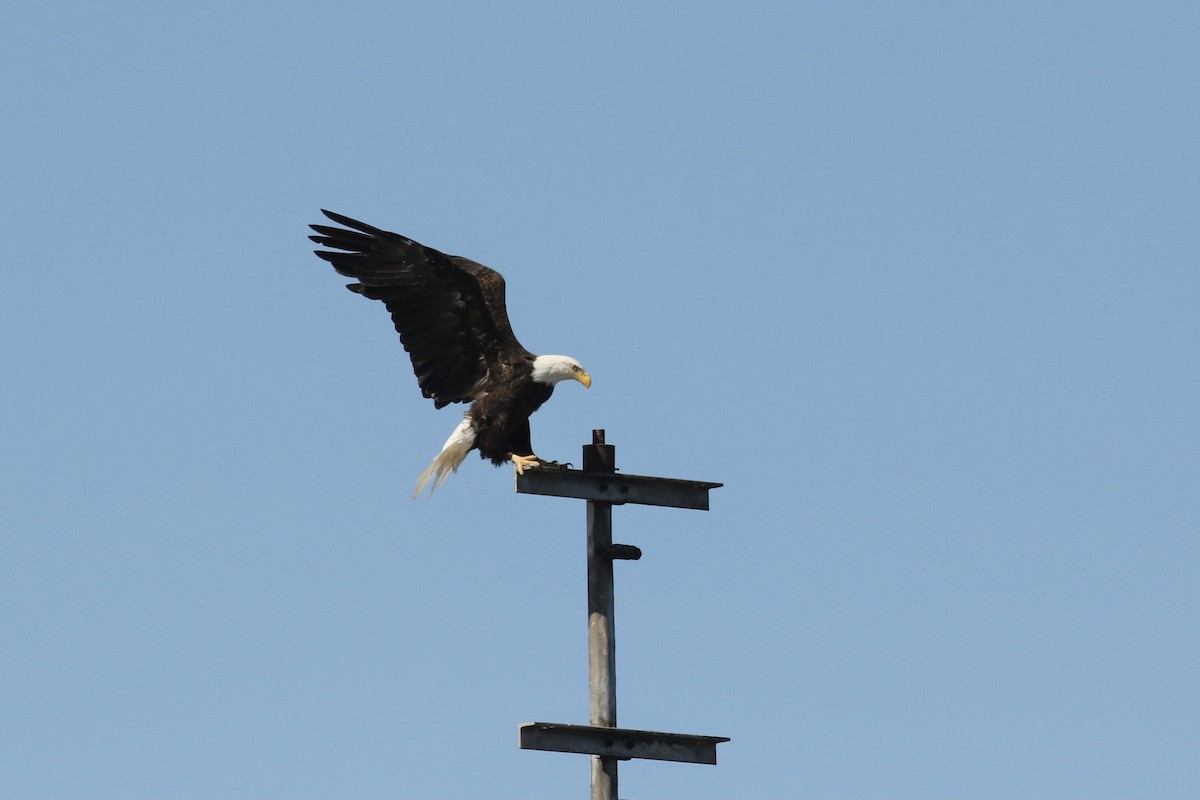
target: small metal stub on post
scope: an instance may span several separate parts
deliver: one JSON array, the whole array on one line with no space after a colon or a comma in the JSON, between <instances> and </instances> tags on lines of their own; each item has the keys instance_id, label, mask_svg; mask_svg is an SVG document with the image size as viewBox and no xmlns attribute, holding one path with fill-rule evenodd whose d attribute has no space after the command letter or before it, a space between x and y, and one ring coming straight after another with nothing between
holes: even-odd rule
<instances>
[{"instance_id":1,"label":"small metal stub on post","mask_svg":"<svg viewBox=\"0 0 1200 800\"><path fill-rule=\"evenodd\" d=\"M614 544L601 550L600 554L607 557L612 560L639 560L642 556L642 550L636 546L623 544Z\"/></svg>"},{"instance_id":2,"label":"small metal stub on post","mask_svg":"<svg viewBox=\"0 0 1200 800\"><path fill-rule=\"evenodd\" d=\"M605 444L605 429L593 429L593 444L583 446L583 470L589 472L611 473L616 471L615 458L615 446Z\"/></svg>"}]
</instances>

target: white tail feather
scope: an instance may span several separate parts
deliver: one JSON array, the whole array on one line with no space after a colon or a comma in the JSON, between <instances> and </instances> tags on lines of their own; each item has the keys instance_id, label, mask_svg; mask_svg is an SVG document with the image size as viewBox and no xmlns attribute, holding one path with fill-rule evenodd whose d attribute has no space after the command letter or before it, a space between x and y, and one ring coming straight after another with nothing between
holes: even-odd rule
<instances>
[{"instance_id":1,"label":"white tail feather","mask_svg":"<svg viewBox=\"0 0 1200 800\"><path fill-rule=\"evenodd\" d=\"M432 480L430 487L430 497L449 475L457 470L474 444L475 434L469 418L465 417L446 441L441 451L419 477L413 495L414 499L421 495L426 486Z\"/></svg>"}]
</instances>

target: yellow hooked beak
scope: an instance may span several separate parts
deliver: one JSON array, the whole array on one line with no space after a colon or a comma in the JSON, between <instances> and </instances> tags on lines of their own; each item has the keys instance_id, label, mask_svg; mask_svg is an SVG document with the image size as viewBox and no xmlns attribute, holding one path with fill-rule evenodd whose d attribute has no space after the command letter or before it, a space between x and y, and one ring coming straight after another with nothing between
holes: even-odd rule
<instances>
[{"instance_id":1,"label":"yellow hooked beak","mask_svg":"<svg viewBox=\"0 0 1200 800\"><path fill-rule=\"evenodd\" d=\"M573 377L585 386L585 388L590 388L592 380L589 374L585 371L581 371L581 372L573 375Z\"/></svg>"}]
</instances>

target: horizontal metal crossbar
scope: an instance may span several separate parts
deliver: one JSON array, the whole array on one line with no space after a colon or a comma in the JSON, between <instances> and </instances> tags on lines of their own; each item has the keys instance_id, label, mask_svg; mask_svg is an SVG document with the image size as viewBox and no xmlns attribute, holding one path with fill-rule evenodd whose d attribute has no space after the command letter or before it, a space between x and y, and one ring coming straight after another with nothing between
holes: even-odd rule
<instances>
[{"instance_id":1,"label":"horizontal metal crossbar","mask_svg":"<svg viewBox=\"0 0 1200 800\"><path fill-rule=\"evenodd\" d=\"M586 754L625 759L636 758L716 765L716 744L731 741L725 737L704 736L625 729L538 722L529 722L519 726L519 745L521 749L528 749Z\"/></svg>"},{"instance_id":2,"label":"horizontal metal crossbar","mask_svg":"<svg viewBox=\"0 0 1200 800\"><path fill-rule=\"evenodd\" d=\"M620 473L604 473L570 469L532 469L516 476L516 491L520 493L556 496L621 504L625 503L709 510L708 490L721 487L721 483L643 476Z\"/></svg>"}]
</instances>

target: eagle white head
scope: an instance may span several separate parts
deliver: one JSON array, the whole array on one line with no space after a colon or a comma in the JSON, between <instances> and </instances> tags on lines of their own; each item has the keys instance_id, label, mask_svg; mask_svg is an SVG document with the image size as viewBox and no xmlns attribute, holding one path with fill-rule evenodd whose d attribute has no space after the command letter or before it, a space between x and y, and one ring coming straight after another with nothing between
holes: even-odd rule
<instances>
[{"instance_id":1,"label":"eagle white head","mask_svg":"<svg viewBox=\"0 0 1200 800\"><path fill-rule=\"evenodd\" d=\"M588 373L577 360L567 356L559 355L540 355L534 359L532 371L532 378L535 382L552 385L564 380L571 379L579 381L588 389L591 384L591 379Z\"/></svg>"}]
</instances>

